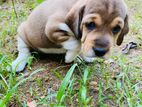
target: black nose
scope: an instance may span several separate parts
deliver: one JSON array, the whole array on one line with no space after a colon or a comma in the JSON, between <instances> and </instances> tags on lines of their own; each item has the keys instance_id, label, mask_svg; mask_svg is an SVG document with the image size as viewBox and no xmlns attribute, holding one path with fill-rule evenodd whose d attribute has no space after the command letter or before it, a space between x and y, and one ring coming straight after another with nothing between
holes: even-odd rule
<instances>
[{"instance_id":1,"label":"black nose","mask_svg":"<svg viewBox=\"0 0 142 107\"><path fill-rule=\"evenodd\" d=\"M94 51L96 56L100 57L104 56L107 52L107 50L103 48L93 48L93 52Z\"/></svg>"}]
</instances>

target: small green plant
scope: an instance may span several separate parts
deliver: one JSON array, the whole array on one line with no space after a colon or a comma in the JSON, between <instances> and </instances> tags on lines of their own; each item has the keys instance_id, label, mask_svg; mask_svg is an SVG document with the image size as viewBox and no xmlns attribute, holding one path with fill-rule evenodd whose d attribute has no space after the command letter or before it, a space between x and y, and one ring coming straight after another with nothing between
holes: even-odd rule
<instances>
[{"instance_id":1,"label":"small green plant","mask_svg":"<svg viewBox=\"0 0 142 107\"><path fill-rule=\"evenodd\" d=\"M9 72L7 77L4 77L2 73L7 71L7 67L5 66L9 65L8 62L7 57L5 57L1 55L0 60L1 67L2 69L0 71L0 87L4 94L1 94L0 99L1 97L0 103L0 107L5 107L8 102L9 102L13 95L17 95L15 93L17 92L17 88L22 84L26 82L27 80L31 79L33 75L41 71L43 71L43 69L40 69L36 70L32 73L31 74L29 77L25 78L23 75L18 77L17 79L16 72ZM9 79L6 79L7 78Z\"/></svg>"},{"instance_id":2,"label":"small green plant","mask_svg":"<svg viewBox=\"0 0 142 107\"><path fill-rule=\"evenodd\" d=\"M57 94L57 106L62 106L62 104L66 95L65 90L66 90L69 83L74 70L75 70L75 69L77 65L78 64L74 64L67 73L60 86L59 90Z\"/></svg>"},{"instance_id":3,"label":"small green plant","mask_svg":"<svg viewBox=\"0 0 142 107\"><path fill-rule=\"evenodd\" d=\"M84 73L81 81L80 82L80 86L78 98L79 102L79 106L82 107L80 106L88 107L89 105L89 103L91 99L89 96L87 99L87 91L88 93L87 89L87 85L89 77L90 70L88 69L90 68L86 68L84 71Z\"/></svg>"}]
</instances>

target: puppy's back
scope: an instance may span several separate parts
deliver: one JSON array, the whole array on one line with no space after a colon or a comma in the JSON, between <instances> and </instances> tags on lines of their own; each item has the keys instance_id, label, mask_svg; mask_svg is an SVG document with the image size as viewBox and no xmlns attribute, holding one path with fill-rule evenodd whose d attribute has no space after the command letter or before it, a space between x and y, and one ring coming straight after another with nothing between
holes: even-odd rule
<instances>
[{"instance_id":1,"label":"puppy's back","mask_svg":"<svg viewBox=\"0 0 142 107\"><path fill-rule=\"evenodd\" d=\"M56 47L56 45L50 41L48 39L45 34L45 27L48 21L52 20L53 19L60 20L64 21L65 16L72 7L76 2L78 0L48 0L46 1L45 1L35 8L31 14L30 14L28 18L19 28L19 33L22 32L22 35L18 34L24 39L24 41L32 47L39 47L48 48L48 46L51 46Z\"/></svg>"}]
</instances>

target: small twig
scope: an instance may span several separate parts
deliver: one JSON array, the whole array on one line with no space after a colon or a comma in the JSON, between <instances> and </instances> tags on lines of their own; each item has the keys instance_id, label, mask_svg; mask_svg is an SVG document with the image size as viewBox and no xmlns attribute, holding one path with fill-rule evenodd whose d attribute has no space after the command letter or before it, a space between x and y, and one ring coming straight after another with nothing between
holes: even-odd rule
<instances>
[{"instance_id":1,"label":"small twig","mask_svg":"<svg viewBox=\"0 0 142 107\"><path fill-rule=\"evenodd\" d=\"M14 0L12 0L12 3L15 15L18 20L18 16L15 8Z\"/></svg>"}]
</instances>

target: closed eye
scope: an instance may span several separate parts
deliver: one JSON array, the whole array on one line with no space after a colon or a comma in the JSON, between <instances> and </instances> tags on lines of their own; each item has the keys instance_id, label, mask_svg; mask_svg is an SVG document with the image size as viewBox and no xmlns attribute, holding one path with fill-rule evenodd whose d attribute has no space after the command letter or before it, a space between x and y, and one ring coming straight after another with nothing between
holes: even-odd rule
<instances>
[{"instance_id":1,"label":"closed eye","mask_svg":"<svg viewBox=\"0 0 142 107\"><path fill-rule=\"evenodd\" d=\"M96 24L93 22L89 22L91 23L86 23L85 25L88 30L94 30L96 28Z\"/></svg>"},{"instance_id":2,"label":"closed eye","mask_svg":"<svg viewBox=\"0 0 142 107\"><path fill-rule=\"evenodd\" d=\"M119 33L121 31L121 27L119 26L117 26L112 29L112 33L115 34Z\"/></svg>"}]
</instances>

